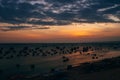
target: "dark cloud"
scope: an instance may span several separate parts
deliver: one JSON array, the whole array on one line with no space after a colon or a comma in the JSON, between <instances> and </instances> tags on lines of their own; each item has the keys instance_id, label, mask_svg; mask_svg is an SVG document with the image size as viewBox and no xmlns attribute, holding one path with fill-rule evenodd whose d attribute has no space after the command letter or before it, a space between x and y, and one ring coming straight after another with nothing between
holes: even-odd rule
<instances>
[{"instance_id":1,"label":"dark cloud","mask_svg":"<svg viewBox=\"0 0 120 80\"><path fill-rule=\"evenodd\" d=\"M117 21L110 19L108 15L110 14L116 17L117 18L119 18L120 16L119 12L120 8L120 0L0 0L0 22L4 22L14 24L27 23L31 24L48 25L65 25L70 24L73 22L83 22L87 23L100 22L120 22L120 21ZM31 19L32 17L32 21ZM52 20L49 20L50 19Z\"/></svg>"},{"instance_id":2,"label":"dark cloud","mask_svg":"<svg viewBox=\"0 0 120 80\"><path fill-rule=\"evenodd\" d=\"M44 27L39 26L41 27L35 26L25 26L18 25L14 26L0 26L0 31L14 31L21 30L25 30L38 29L50 29L50 27L46 27L42 26Z\"/></svg>"},{"instance_id":3,"label":"dark cloud","mask_svg":"<svg viewBox=\"0 0 120 80\"><path fill-rule=\"evenodd\" d=\"M22 30L30 28L29 26L5 26L4 28L4 26L0 28L1 31L13 31L18 30Z\"/></svg>"}]
</instances>

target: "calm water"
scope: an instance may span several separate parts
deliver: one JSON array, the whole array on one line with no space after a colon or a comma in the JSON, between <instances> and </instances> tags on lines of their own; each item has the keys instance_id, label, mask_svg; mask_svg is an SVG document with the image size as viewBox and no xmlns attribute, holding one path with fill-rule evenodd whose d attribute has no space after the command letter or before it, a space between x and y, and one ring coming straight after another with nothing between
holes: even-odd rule
<instances>
[{"instance_id":1,"label":"calm water","mask_svg":"<svg viewBox=\"0 0 120 80\"><path fill-rule=\"evenodd\" d=\"M80 64L80 63L99 60L106 58L110 58L113 57L120 56L120 43L118 42L113 42L111 43L85 43L81 44L77 43L71 44L34 44L0 44L0 79L4 79L7 77L15 75L29 75L46 73L50 71L50 70L54 68L55 69L62 69L67 67L67 65L71 65L76 66ZM64 59L63 57L67 58L69 60L64 61Z\"/></svg>"}]
</instances>

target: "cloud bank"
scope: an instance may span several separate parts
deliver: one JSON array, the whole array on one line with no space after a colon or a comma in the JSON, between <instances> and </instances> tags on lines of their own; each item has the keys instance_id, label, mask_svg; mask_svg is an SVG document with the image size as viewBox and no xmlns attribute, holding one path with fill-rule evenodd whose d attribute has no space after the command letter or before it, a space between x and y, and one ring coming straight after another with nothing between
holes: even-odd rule
<instances>
[{"instance_id":1,"label":"cloud bank","mask_svg":"<svg viewBox=\"0 0 120 80\"><path fill-rule=\"evenodd\" d=\"M8 23L13 24L19 24L24 23L38 25L44 25L42 26L50 25L48 26L57 25L67 25L73 23L92 23L96 22L100 23L104 22L119 23L120 21L120 0L0 0L0 22ZM20 27L21 29L21 26Z\"/></svg>"}]
</instances>

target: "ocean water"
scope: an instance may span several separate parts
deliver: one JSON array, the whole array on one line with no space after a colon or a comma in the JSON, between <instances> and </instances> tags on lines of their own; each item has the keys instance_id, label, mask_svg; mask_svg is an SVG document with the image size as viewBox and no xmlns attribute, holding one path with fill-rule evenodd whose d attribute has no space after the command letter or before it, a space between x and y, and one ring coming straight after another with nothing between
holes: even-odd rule
<instances>
[{"instance_id":1,"label":"ocean water","mask_svg":"<svg viewBox=\"0 0 120 80\"><path fill-rule=\"evenodd\" d=\"M44 74L49 72L53 69L62 69L67 68L68 65L77 66L81 64L79 63L90 62L100 60L113 57L120 56L120 42L106 42L102 43L102 42L100 43L56 43L36 44L31 43L31 44L10 44L0 44L0 80L3 80L8 78L12 76L19 75L24 75L28 76L36 74Z\"/></svg>"}]
</instances>

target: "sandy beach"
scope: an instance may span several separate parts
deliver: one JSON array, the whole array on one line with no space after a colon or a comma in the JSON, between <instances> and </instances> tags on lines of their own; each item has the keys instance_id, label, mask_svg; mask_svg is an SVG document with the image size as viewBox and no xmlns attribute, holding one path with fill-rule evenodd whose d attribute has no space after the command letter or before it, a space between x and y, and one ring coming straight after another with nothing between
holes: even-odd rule
<instances>
[{"instance_id":1,"label":"sandy beach","mask_svg":"<svg viewBox=\"0 0 120 80\"><path fill-rule=\"evenodd\" d=\"M26 77L19 79L22 80L119 80L120 78L120 57L113 57L115 58L106 59L90 63L83 63L79 66L74 67L70 66L67 67L69 68L59 71L53 71L45 75L46 74L42 75L31 76L24 78ZM9 79L12 80L19 80L17 79Z\"/></svg>"}]
</instances>

